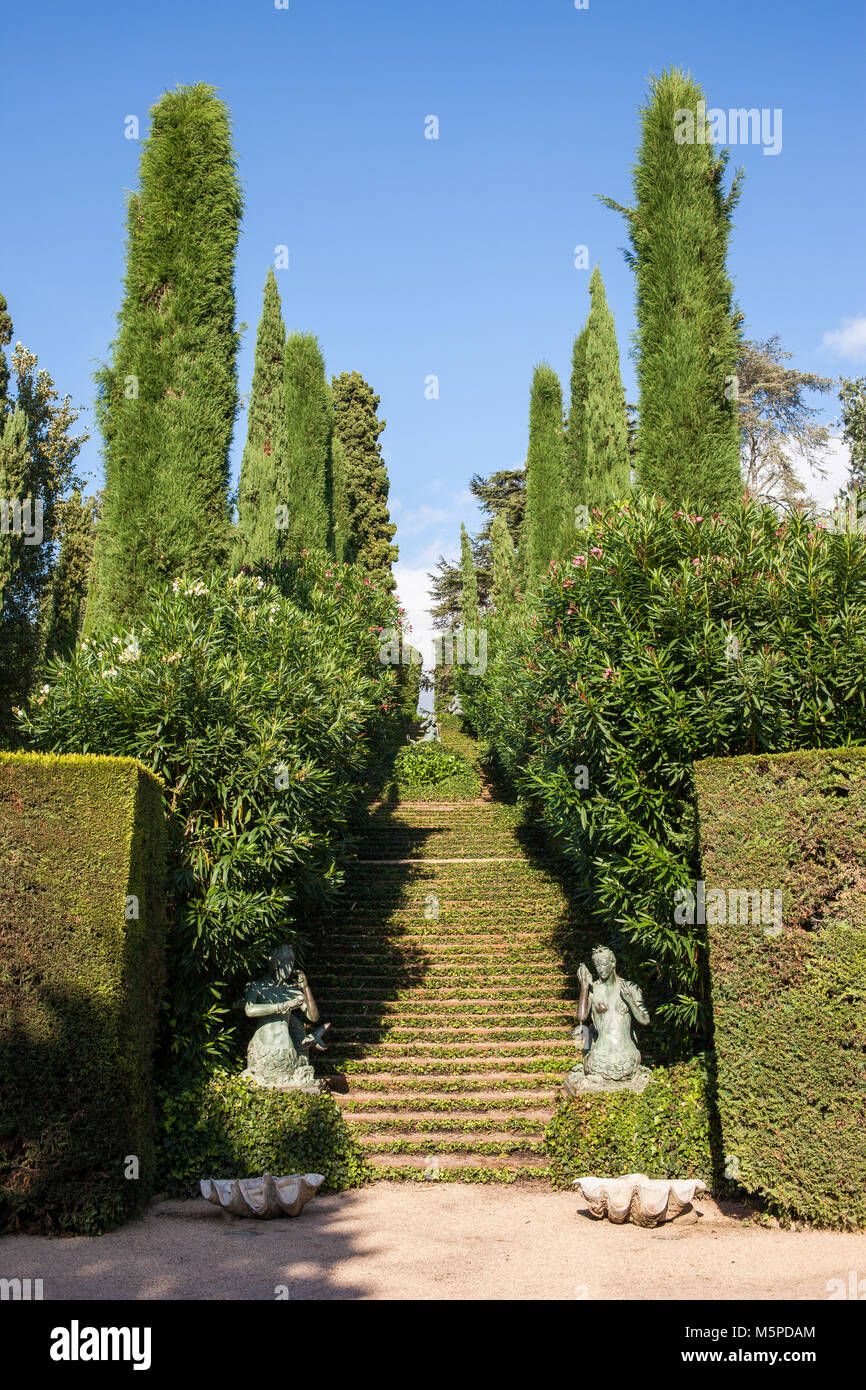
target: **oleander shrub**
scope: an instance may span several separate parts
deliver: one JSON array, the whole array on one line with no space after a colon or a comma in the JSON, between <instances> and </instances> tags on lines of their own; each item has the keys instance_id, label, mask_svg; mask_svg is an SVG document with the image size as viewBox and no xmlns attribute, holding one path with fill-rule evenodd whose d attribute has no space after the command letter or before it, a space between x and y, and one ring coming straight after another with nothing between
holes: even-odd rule
<instances>
[{"instance_id":1,"label":"oleander shrub","mask_svg":"<svg viewBox=\"0 0 866 1390\"><path fill-rule=\"evenodd\" d=\"M238 1016L229 1009L242 980L260 971L264 953L280 940L295 940L338 891L353 837L353 821L383 747L400 721L401 674L378 661L378 630L400 624L393 597L351 566L337 567L321 556L305 555L299 562L194 581L184 576L152 594L146 620L135 632L109 630L82 644L69 661L52 663L42 690L21 718L22 731L34 747L65 752L106 752L137 757L159 774L165 784L169 826L169 964L168 1031L171 1057L181 1070L238 1056Z\"/></svg>"},{"instance_id":2,"label":"oleander shrub","mask_svg":"<svg viewBox=\"0 0 866 1390\"><path fill-rule=\"evenodd\" d=\"M721 1143L727 1173L780 1217L847 1229L866 1228L866 871L866 749L844 749L702 761L695 768L707 917ZM781 915L754 910L758 901L731 904L731 892L781 893ZM713 891L725 894L725 911Z\"/></svg>"},{"instance_id":3,"label":"oleander shrub","mask_svg":"<svg viewBox=\"0 0 866 1390\"><path fill-rule=\"evenodd\" d=\"M0 1230L96 1233L139 1212L154 1185L155 1159L152 1057L163 977L165 833L161 786L152 774L131 758L0 753Z\"/></svg>"},{"instance_id":4,"label":"oleander shrub","mask_svg":"<svg viewBox=\"0 0 866 1390\"><path fill-rule=\"evenodd\" d=\"M652 1178L701 1178L709 1186L718 1185L718 1169L712 1154L709 1087L705 1058L697 1057L687 1063L653 1069L651 1082L642 1093L618 1092L563 1099L544 1133L554 1187L568 1187L580 1176L614 1177L637 1172Z\"/></svg>"},{"instance_id":5,"label":"oleander shrub","mask_svg":"<svg viewBox=\"0 0 866 1390\"><path fill-rule=\"evenodd\" d=\"M722 516L683 513L654 498L642 498L595 513L574 557L553 564L536 600L509 616L488 619L488 668L482 677L457 669L462 705L473 728L486 743L492 764L516 788L563 855L591 924L621 953L629 975L639 981L674 1050L694 1040L708 1020L704 928L673 921L674 893L695 879L699 850L692 764L703 757L860 743L866 738L866 539L857 533L828 533L801 511L781 518L774 509L747 501Z\"/></svg>"},{"instance_id":6,"label":"oleander shrub","mask_svg":"<svg viewBox=\"0 0 866 1390\"><path fill-rule=\"evenodd\" d=\"M338 1190L359 1185L370 1176L363 1156L332 1096L265 1089L248 1080L219 1069L177 1093L162 1095L160 1179L165 1191L182 1196L198 1195L200 1178L258 1177L267 1172L275 1176L315 1172L325 1177L325 1189Z\"/></svg>"}]
</instances>

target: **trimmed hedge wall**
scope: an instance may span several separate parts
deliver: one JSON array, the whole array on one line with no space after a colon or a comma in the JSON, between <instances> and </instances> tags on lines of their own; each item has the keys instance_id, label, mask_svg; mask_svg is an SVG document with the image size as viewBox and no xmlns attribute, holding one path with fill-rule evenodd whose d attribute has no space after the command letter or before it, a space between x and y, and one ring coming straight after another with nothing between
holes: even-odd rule
<instances>
[{"instance_id":1,"label":"trimmed hedge wall","mask_svg":"<svg viewBox=\"0 0 866 1390\"><path fill-rule=\"evenodd\" d=\"M0 1230L96 1233L139 1212L151 1190L155 1171L154 1123L151 1062L163 974L165 839L161 783L135 760L124 758L0 753ZM125 1176L130 1155L139 1159L138 1178Z\"/></svg>"},{"instance_id":2,"label":"trimmed hedge wall","mask_svg":"<svg viewBox=\"0 0 866 1390\"><path fill-rule=\"evenodd\" d=\"M718 1073L718 1105L727 1174L783 1218L848 1229L866 1227L866 884L866 749L848 748L703 761L695 767L704 878L708 895L712 888L782 890L782 923L732 923L707 926Z\"/></svg>"},{"instance_id":3,"label":"trimmed hedge wall","mask_svg":"<svg viewBox=\"0 0 866 1390\"><path fill-rule=\"evenodd\" d=\"M626 1092L580 1096L563 1100L544 1134L553 1185L565 1189L575 1178L588 1175L611 1177L640 1171L651 1178L701 1178L711 1187L720 1185L714 1181L707 1075L702 1057L670 1068L653 1067L652 1081L641 1094Z\"/></svg>"},{"instance_id":4,"label":"trimmed hedge wall","mask_svg":"<svg viewBox=\"0 0 866 1390\"><path fill-rule=\"evenodd\" d=\"M315 1095L272 1090L219 1069L210 1076L178 1094L164 1094L161 1130L160 1183L173 1195L199 1196L198 1182L202 1177L227 1178L314 1172L324 1175L327 1190L340 1190L359 1185L372 1175L334 1099L326 1093Z\"/></svg>"}]
</instances>

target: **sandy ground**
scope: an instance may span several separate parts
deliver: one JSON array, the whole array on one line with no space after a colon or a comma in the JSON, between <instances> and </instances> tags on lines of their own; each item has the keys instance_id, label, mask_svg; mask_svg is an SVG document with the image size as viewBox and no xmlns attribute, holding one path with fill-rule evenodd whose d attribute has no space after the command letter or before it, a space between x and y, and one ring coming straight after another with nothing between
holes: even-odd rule
<instances>
[{"instance_id":1,"label":"sandy ground","mask_svg":"<svg viewBox=\"0 0 866 1390\"><path fill-rule=\"evenodd\" d=\"M787 1231L750 1225L705 1200L700 1219L687 1217L651 1231L592 1220L579 1197L526 1183L509 1187L379 1183L357 1191L315 1198L298 1218L266 1222L230 1218L203 1201L155 1201L144 1220L103 1236L55 1239L21 1236L0 1239L0 1277L43 1278L44 1299L313 1299L317 1300L618 1299L827 1299L829 1280L866 1277L866 1235Z\"/></svg>"}]
</instances>

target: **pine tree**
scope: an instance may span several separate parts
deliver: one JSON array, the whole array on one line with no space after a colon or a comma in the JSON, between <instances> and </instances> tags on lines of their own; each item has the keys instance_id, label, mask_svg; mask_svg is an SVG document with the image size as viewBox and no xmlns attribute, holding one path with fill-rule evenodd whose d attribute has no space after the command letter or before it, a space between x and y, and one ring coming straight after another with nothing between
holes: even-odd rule
<instances>
[{"instance_id":1,"label":"pine tree","mask_svg":"<svg viewBox=\"0 0 866 1390\"><path fill-rule=\"evenodd\" d=\"M315 335L292 333L286 342L284 379L286 408L286 467L278 474L277 491L288 507L288 525L284 533L285 543L294 555L306 548L333 552L333 496L331 446L333 430L333 409L332 394L325 376L325 364Z\"/></svg>"},{"instance_id":2,"label":"pine tree","mask_svg":"<svg viewBox=\"0 0 866 1390\"><path fill-rule=\"evenodd\" d=\"M586 392L583 413L586 501L589 507L601 506L612 499L624 497L630 490L630 475L627 416L613 316L608 307L600 270L596 265L590 281L591 307L586 327L585 360Z\"/></svg>"},{"instance_id":3,"label":"pine tree","mask_svg":"<svg viewBox=\"0 0 866 1390\"><path fill-rule=\"evenodd\" d=\"M490 530L493 560L492 600L497 613L507 612L513 607L515 600L515 591L517 586L516 555L511 533L503 516L498 516L493 522Z\"/></svg>"},{"instance_id":4,"label":"pine tree","mask_svg":"<svg viewBox=\"0 0 866 1390\"><path fill-rule=\"evenodd\" d=\"M208 85L200 84L167 93L152 110L151 129L141 155L139 191L129 197L126 290L110 363L99 372L99 415L105 443L105 486L86 621L87 631L118 620L131 625L144 611L147 587L186 568L201 573L226 559L231 535L228 503L229 451L237 405L234 263L242 204L231 142L228 110Z\"/></svg>"},{"instance_id":5,"label":"pine tree","mask_svg":"<svg viewBox=\"0 0 866 1390\"><path fill-rule=\"evenodd\" d=\"M278 502L292 507L288 495L277 496L277 476L285 476L287 432L284 372L286 333L275 274L269 269L264 287L263 308L257 334L254 369L248 417L247 436L241 467L238 498L238 524L234 556L235 565L252 564L275 556L277 550L276 509Z\"/></svg>"},{"instance_id":6,"label":"pine tree","mask_svg":"<svg viewBox=\"0 0 866 1390\"><path fill-rule=\"evenodd\" d=\"M385 427L385 421L380 421L377 412L380 399L360 374L354 371L333 377L335 432L344 449L351 540L345 558L356 562L390 588L395 586L390 567L397 561L398 549L392 542L397 526L390 521L388 506L389 482L378 438Z\"/></svg>"},{"instance_id":7,"label":"pine tree","mask_svg":"<svg viewBox=\"0 0 866 1390\"><path fill-rule=\"evenodd\" d=\"M470 542L466 526L461 524L461 591L460 604L461 622L463 627L473 629L477 628L479 616L478 587Z\"/></svg>"},{"instance_id":8,"label":"pine tree","mask_svg":"<svg viewBox=\"0 0 866 1390\"><path fill-rule=\"evenodd\" d=\"M563 495L564 460L563 451L562 392L558 376L548 364L542 363L535 368L531 393L528 452L526 466L526 582L529 587L544 576L552 559L557 555L569 502Z\"/></svg>"},{"instance_id":9,"label":"pine tree","mask_svg":"<svg viewBox=\"0 0 866 1390\"><path fill-rule=\"evenodd\" d=\"M701 88L680 70L673 69L652 80L649 101L642 111L642 143L633 172L635 207L626 209L608 199L602 200L627 218L632 249L628 259L636 272L640 405L637 470L639 486L675 502L687 499L704 509L731 503L742 492L735 393L731 388L738 358L740 315L732 310L732 286L725 267L732 212L740 194L740 174L725 194L723 184L730 152L717 150L710 141Z\"/></svg>"}]
</instances>

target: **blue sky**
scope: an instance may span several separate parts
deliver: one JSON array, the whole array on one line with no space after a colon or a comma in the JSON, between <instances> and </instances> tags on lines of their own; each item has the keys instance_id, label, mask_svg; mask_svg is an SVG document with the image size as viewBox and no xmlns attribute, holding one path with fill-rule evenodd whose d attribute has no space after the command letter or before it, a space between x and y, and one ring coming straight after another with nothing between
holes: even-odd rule
<instances>
[{"instance_id":1,"label":"blue sky","mask_svg":"<svg viewBox=\"0 0 866 1390\"><path fill-rule=\"evenodd\" d=\"M125 117L137 114L145 134L148 111L163 91L180 83L211 82L231 107L246 208L237 265L238 318L248 325L239 362L241 391L249 390L262 285L276 245L289 245L291 267L278 274L287 326L319 335L329 372L359 369L381 395L404 597L414 612L422 601L423 573L441 551L456 552L460 520L478 520L465 488L471 473L521 465L525 457L529 383L534 363L547 358L567 383L572 339L587 315L589 272L574 269L573 248L584 243L601 267L617 324L627 396L635 396L629 349L634 324L633 279L621 256L625 225L592 195L630 201L630 172L648 75L674 63L691 69L713 106L782 109L782 149L775 157L750 144L733 148L731 165L747 169L729 263L750 337L778 333L800 367L833 376L866 371L866 275L863 262L864 138L859 108L866 43L866 10L861 1L733 0L718 6L685 5L679 0L591 0L584 11L567 0L442 0L434 5L391 0L291 0L283 11L270 0L150 0L145 6L50 1L8 11L3 26L8 202L0 229L0 282L20 337L92 420L93 372L112 339L123 274L124 190L135 185L140 145L123 137ZM98 486L102 465L95 431L82 464ZM238 470L246 425L239 417L232 453ZM425 117L439 117L439 140L425 140ZM439 399L425 398L425 379L439 377Z\"/></svg>"}]
</instances>

